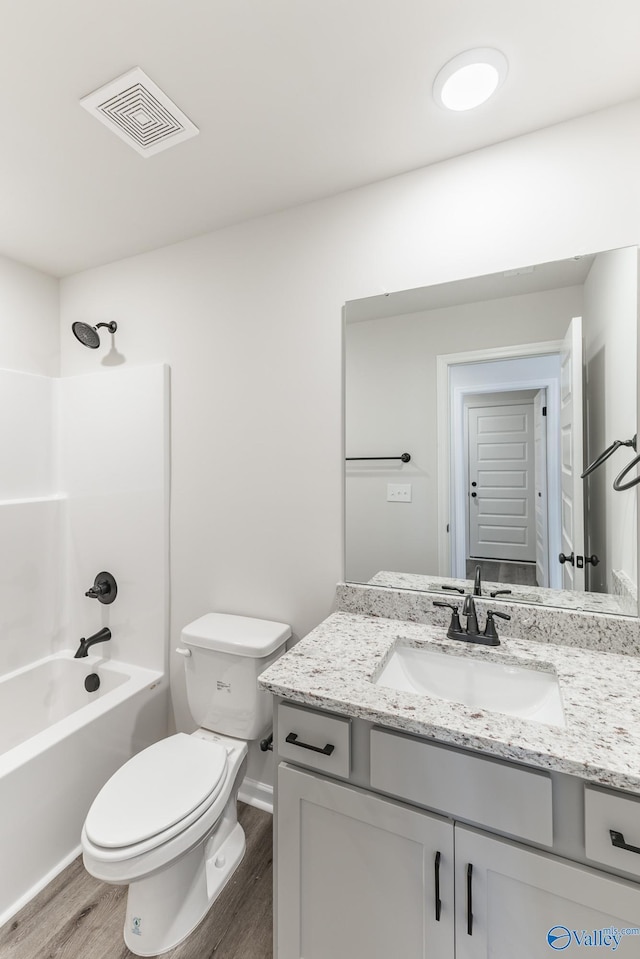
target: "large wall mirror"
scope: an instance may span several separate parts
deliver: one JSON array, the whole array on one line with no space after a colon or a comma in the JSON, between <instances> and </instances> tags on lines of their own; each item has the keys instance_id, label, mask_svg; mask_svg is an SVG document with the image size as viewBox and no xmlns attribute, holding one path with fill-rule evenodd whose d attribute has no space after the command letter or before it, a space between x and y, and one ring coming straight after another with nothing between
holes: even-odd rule
<instances>
[{"instance_id":1,"label":"large wall mirror","mask_svg":"<svg viewBox=\"0 0 640 959\"><path fill-rule=\"evenodd\" d=\"M637 615L637 468L631 465L637 454L638 248L631 247L350 302L345 306L345 575L346 581L437 592L471 591L497 599Z\"/></svg>"}]
</instances>

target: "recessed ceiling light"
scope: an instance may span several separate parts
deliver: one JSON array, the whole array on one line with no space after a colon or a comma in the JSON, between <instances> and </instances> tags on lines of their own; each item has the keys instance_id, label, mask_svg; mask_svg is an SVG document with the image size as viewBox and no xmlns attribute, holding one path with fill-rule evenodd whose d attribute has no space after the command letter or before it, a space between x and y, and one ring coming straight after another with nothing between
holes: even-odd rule
<instances>
[{"instance_id":1,"label":"recessed ceiling light","mask_svg":"<svg viewBox=\"0 0 640 959\"><path fill-rule=\"evenodd\" d=\"M433 95L438 105L454 111L465 111L478 106L486 101L503 83L509 70L506 58L500 51L490 48L478 48L459 54L442 67L434 80Z\"/></svg>"}]
</instances>

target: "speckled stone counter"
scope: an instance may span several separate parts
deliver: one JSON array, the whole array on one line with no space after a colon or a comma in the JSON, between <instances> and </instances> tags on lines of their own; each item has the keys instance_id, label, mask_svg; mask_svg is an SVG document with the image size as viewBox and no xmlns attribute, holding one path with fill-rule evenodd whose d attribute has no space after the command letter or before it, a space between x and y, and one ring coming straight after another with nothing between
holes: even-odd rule
<instances>
[{"instance_id":1,"label":"speckled stone counter","mask_svg":"<svg viewBox=\"0 0 640 959\"><path fill-rule=\"evenodd\" d=\"M495 757L574 775L589 781L640 794L640 659L632 656L512 638L501 635L500 647L484 647L446 639L445 630L436 626L337 611L263 673L258 683L277 696L316 708L324 709L457 746L478 750ZM415 646L425 645L453 655L489 659L555 672L559 680L567 727L548 725L421 695L377 686L373 682L398 643Z\"/></svg>"},{"instance_id":2,"label":"speckled stone counter","mask_svg":"<svg viewBox=\"0 0 640 959\"><path fill-rule=\"evenodd\" d=\"M508 598L499 603L488 597L476 597L475 601L482 624L488 609L497 609L511 616L511 620L504 632L533 641L547 644L551 643L636 656L640 656L640 620L634 617L508 602ZM434 594L404 589L395 589L343 583L338 585L336 593L336 609L341 611L426 624L444 626L449 622L450 610L434 606L434 600L443 598ZM462 606L462 596L456 594L444 598L449 602Z\"/></svg>"},{"instance_id":3,"label":"speckled stone counter","mask_svg":"<svg viewBox=\"0 0 640 959\"><path fill-rule=\"evenodd\" d=\"M633 583L624 573L612 571L616 593L595 593L545 588L487 581L482 581L482 597L493 601L530 604L563 609L619 615L637 615L637 601L633 597ZM442 596L447 595L442 586L453 586L471 594L474 584L471 580L388 571L380 571L368 581L366 585L432 593ZM490 594L498 590L502 595L492 598ZM448 595L455 599L455 592L448 591Z\"/></svg>"}]
</instances>

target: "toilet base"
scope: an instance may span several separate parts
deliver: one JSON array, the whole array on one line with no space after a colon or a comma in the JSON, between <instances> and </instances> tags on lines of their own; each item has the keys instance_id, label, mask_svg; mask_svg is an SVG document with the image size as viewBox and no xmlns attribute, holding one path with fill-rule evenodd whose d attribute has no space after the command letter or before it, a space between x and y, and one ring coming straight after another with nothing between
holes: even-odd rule
<instances>
[{"instance_id":1,"label":"toilet base","mask_svg":"<svg viewBox=\"0 0 640 959\"><path fill-rule=\"evenodd\" d=\"M129 885L124 931L125 944L133 954L144 957L159 955L179 945L203 919L233 874L243 857L246 845L244 832L234 814L226 813L206 843L197 845L168 867Z\"/></svg>"}]
</instances>

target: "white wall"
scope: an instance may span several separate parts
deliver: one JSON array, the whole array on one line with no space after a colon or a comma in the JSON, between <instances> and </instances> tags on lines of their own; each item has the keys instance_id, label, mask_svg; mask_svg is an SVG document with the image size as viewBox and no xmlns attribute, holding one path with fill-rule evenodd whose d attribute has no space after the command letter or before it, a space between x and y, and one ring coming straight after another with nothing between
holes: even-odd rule
<instances>
[{"instance_id":1,"label":"white wall","mask_svg":"<svg viewBox=\"0 0 640 959\"><path fill-rule=\"evenodd\" d=\"M581 312L582 290L580 286L483 301L345 325L345 434L347 457L410 452L411 463L348 463L346 483L346 579L364 583L381 570L449 575L451 570L438 570L438 441L436 364L438 355L563 339L572 316ZM387 503L387 483L412 484L412 503Z\"/></svg>"},{"instance_id":2,"label":"white wall","mask_svg":"<svg viewBox=\"0 0 640 959\"><path fill-rule=\"evenodd\" d=\"M328 614L342 569L341 309L346 300L568 257L575 254L636 244L640 239L640 103L635 102L323 201L257 220L65 279L61 286L62 371L65 375L95 369L100 358L74 341L69 328L73 320L118 319L117 344L129 363L169 362L172 370L172 645L182 625L210 608L288 621L300 637ZM190 729L181 670L174 657L173 691L177 726Z\"/></svg>"},{"instance_id":3,"label":"white wall","mask_svg":"<svg viewBox=\"0 0 640 959\"><path fill-rule=\"evenodd\" d=\"M0 368L55 376L59 371L59 285L58 280L0 255Z\"/></svg>"},{"instance_id":4,"label":"white wall","mask_svg":"<svg viewBox=\"0 0 640 959\"><path fill-rule=\"evenodd\" d=\"M586 416L587 462L591 462L615 440L628 440L637 432L637 394L638 372L636 363L638 314L638 252L634 249L622 249L600 255L595 259L584 286L585 296L583 327L585 347L586 395L594 397L595 403L587 402ZM601 563L589 571L591 587L613 593L612 570L623 570L635 584L637 577L637 542L628 532L637 528L637 490L614 492L612 486L615 477L635 455L633 449L625 447L616 451L605 464L592 473L585 485L587 512L586 547L588 554L596 553ZM637 471L632 469L623 482L633 479Z\"/></svg>"}]
</instances>

